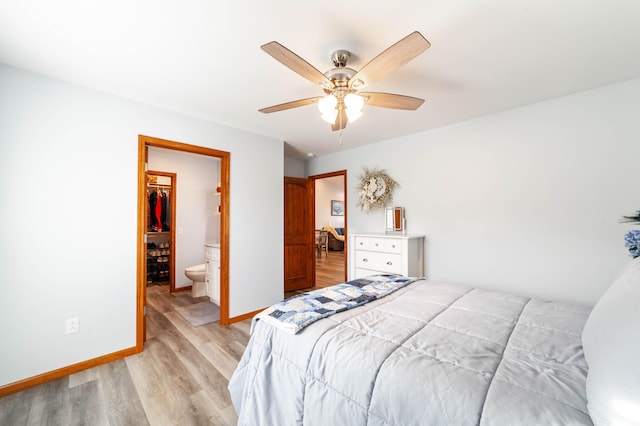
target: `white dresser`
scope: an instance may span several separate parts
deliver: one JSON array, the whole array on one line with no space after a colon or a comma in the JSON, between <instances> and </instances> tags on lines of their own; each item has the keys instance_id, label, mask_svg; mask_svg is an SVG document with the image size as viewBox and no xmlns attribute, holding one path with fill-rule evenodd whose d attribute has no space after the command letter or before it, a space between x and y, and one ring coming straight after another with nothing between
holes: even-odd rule
<instances>
[{"instance_id":1,"label":"white dresser","mask_svg":"<svg viewBox=\"0 0 640 426\"><path fill-rule=\"evenodd\" d=\"M219 244L205 244L206 270L206 276L205 280L206 286L206 296L208 296L213 303L220 305L220 248Z\"/></svg>"},{"instance_id":2,"label":"white dresser","mask_svg":"<svg viewBox=\"0 0 640 426\"><path fill-rule=\"evenodd\" d=\"M424 277L424 235L400 234L349 234L349 280L379 273L389 273L400 274L405 276Z\"/></svg>"}]
</instances>

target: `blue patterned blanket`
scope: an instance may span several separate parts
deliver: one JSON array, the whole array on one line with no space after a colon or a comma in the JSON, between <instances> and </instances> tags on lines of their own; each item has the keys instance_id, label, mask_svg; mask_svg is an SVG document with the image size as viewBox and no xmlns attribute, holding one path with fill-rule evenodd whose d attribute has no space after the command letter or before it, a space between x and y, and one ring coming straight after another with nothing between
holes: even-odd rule
<instances>
[{"instance_id":1,"label":"blue patterned blanket","mask_svg":"<svg viewBox=\"0 0 640 426\"><path fill-rule=\"evenodd\" d=\"M252 321L251 332L259 319L292 334L295 334L311 323L339 312L354 308L385 296L419 279L399 275L387 274L379 274L304 293L300 295L284 300L266 309L255 316Z\"/></svg>"}]
</instances>

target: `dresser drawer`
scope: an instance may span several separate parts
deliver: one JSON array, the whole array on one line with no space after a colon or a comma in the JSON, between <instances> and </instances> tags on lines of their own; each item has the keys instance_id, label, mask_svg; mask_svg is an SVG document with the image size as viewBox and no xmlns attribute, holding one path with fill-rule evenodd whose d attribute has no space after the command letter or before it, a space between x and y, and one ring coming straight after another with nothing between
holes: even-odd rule
<instances>
[{"instance_id":1,"label":"dresser drawer","mask_svg":"<svg viewBox=\"0 0 640 426\"><path fill-rule=\"evenodd\" d=\"M385 251L385 242L383 238L367 237L355 237L355 250L380 251Z\"/></svg>"},{"instance_id":2,"label":"dresser drawer","mask_svg":"<svg viewBox=\"0 0 640 426\"><path fill-rule=\"evenodd\" d=\"M402 253L402 240L394 238L388 238L384 240L384 243L385 251L391 253Z\"/></svg>"},{"instance_id":3,"label":"dresser drawer","mask_svg":"<svg viewBox=\"0 0 640 426\"><path fill-rule=\"evenodd\" d=\"M382 243L381 239L377 238L369 237L355 237L355 250L382 250Z\"/></svg>"},{"instance_id":4,"label":"dresser drawer","mask_svg":"<svg viewBox=\"0 0 640 426\"><path fill-rule=\"evenodd\" d=\"M355 250L361 250L374 251L392 253L402 253L402 240L395 238L362 237L355 237Z\"/></svg>"},{"instance_id":5,"label":"dresser drawer","mask_svg":"<svg viewBox=\"0 0 640 426\"><path fill-rule=\"evenodd\" d=\"M354 262L356 268L366 269L374 271L399 274L402 274L402 256L398 254L381 253L372 251L356 250Z\"/></svg>"}]
</instances>

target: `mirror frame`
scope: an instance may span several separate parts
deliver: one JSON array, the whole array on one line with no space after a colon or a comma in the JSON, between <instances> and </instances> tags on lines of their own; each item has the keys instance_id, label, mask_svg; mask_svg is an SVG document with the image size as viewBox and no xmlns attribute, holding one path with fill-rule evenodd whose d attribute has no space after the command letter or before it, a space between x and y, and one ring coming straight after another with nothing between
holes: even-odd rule
<instances>
[{"instance_id":1,"label":"mirror frame","mask_svg":"<svg viewBox=\"0 0 640 426\"><path fill-rule=\"evenodd\" d=\"M389 233L398 232L403 232L405 228L405 224L404 207L385 207L385 232Z\"/></svg>"}]
</instances>

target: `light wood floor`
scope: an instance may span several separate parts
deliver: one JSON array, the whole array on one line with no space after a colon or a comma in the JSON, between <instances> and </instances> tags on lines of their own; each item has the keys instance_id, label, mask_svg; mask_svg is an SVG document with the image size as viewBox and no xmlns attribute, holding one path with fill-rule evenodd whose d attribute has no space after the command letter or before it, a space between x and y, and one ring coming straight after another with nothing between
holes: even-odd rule
<instances>
[{"instance_id":1,"label":"light wood floor","mask_svg":"<svg viewBox=\"0 0 640 426\"><path fill-rule=\"evenodd\" d=\"M322 252L320 256L316 256L316 288L323 288L332 285L344 282L345 278L344 270L345 270L344 260L345 253L342 251L329 251L327 252ZM313 288L307 288L295 291L287 292L283 295L286 298L315 289Z\"/></svg>"},{"instance_id":2,"label":"light wood floor","mask_svg":"<svg viewBox=\"0 0 640 426\"><path fill-rule=\"evenodd\" d=\"M100 366L51 382L0 398L0 425L225 425L234 425L237 419L227 389L228 382L248 342L250 319L224 328L217 323L194 328L176 311L176 307L208 300L204 298L192 298L189 292L169 293L167 285L148 286L147 305L147 339L143 353Z\"/></svg>"},{"instance_id":3,"label":"light wood floor","mask_svg":"<svg viewBox=\"0 0 640 426\"><path fill-rule=\"evenodd\" d=\"M175 311L177 307L200 302L207 298L192 298L189 292L169 293L167 285L148 287L147 301L147 339L144 352L10 395L0 398L0 425L185 425L236 425L237 417L227 390L228 382L241 357L249 338L250 319L223 328L217 323L194 328ZM344 252L331 252L316 259L317 287L323 287L344 281Z\"/></svg>"},{"instance_id":4,"label":"light wood floor","mask_svg":"<svg viewBox=\"0 0 640 426\"><path fill-rule=\"evenodd\" d=\"M329 251L326 253L322 252L320 257L316 256L316 287L324 287L344 282L346 277L344 273L345 267L344 263L345 255L344 251Z\"/></svg>"}]
</instances>

